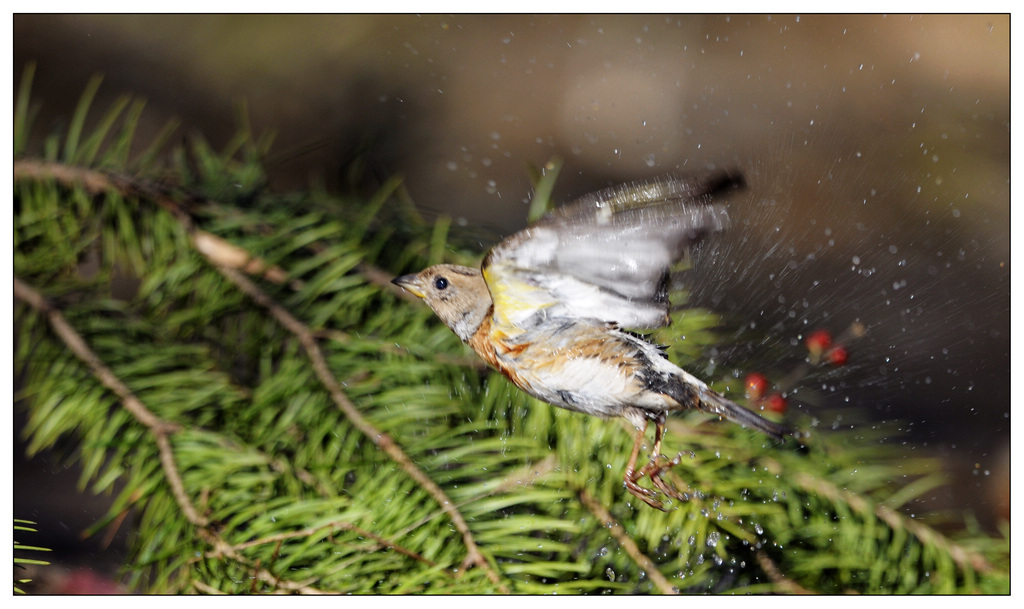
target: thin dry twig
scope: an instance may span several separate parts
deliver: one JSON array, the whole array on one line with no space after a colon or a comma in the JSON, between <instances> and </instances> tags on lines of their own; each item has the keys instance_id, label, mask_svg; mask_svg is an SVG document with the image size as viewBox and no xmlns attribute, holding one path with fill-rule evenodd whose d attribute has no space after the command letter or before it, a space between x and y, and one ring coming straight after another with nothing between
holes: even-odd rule
<instances>
[{"instance_id":1,"label":"thin dry twig","mask_svg":"<svg viewBox=\"0 0 1024 609\"><path fill-rule=\"evenodd\" d=\"M124 196L134 195L154 201L181 221L191 233L194 247L218 265L239 269L253 276L261 276L275 283L288 285L295 290L301 289L304 283L299 280L289 280L286 272L278 266L269 264L246 250L215 235L197 228L185 208L158 186L147 183L134 177L54 162L31 159L20 159L14 163L14 180L52 180L68 186L78 185L94 196L112 190ZM393 276L382 269L364 261L357 265L357 270L369 282L396 296L413 301L419 299L391 283Z\"/></svg>"},{"instance_id":2,"label":"thin dry twig","mask_svg":"<svg viewBox=\"0 0 1024 609\"><path fill-rule=\"evenodd\" d=\"M512 472L504 479L500 485L491 490L470 496L459 503L455 504L456 509L496 494L531 485L538 479L553 471L557 466L557 460L554 455L550 455L539 461L526 465ZM434 512L411 524L404 530L403 534L407 534L440 516L444 514L443 510Z\"/></svg>"},{"instance_id":3,"label":"thin dry twig","mask_svg":"<svg viewBox=\"0 0 1024 609\"><path fill-rule=\"evenodd\" d=\"M804 588L795 582L785 577L768 555L764 550L758 550L755 554L758 563L769 579L774 584L778 587L780 591L786 594L813 594L813 592Z\"/></svg>"},{"instance_id":4,"label":"thin dry twig","mask_svg":"<svg viewBox=\"0 0 1024 609\"><path fill-rule=\"evenodd\" d=\"M318 578L311 577L302 582L299 582L283 579L266 569L258 565L254 565L237 551L222 538L213 533L206 528L201 528L199 532L202 538L213 547L213 551L206 555L214 557L223 556L252 569L256 578L272 585L275 589L303 594L314 595L328 594L327 592L308 585Z\"/></svg>"},{"instance_id":5,"label":"thin dry twig","mask_svg":"<svg viewBox=\"0 0 1024 609\"><path fill-rule=\"evenodd\" d=\"M191 236L194 248L218 265L241 269L250 274L264 277L273 282L287 285L296 290L303 288L303 282L289 279L287 273L279 267L268 263L244 249L195 226L190 215L182 205L159 187L135 178L88 168L65 165L60 163L35 160L20 160L15 162L14 171L15 179L52 180L65 185L78 185L94 196L111 190L124 196L134 196L153 201L168 211L185 226Z\"/></svg>"},{"instance_id":6,"label":"thin dry twig","mask_svg":"<svg viewBox=\"0 0 1024 609\"><path fill-rule=\"evenodd\" d=\"M679 594L678 589L669 582L649 557L642 553L634 540L628 535L623 527L618 523L601 503L584 489L580 488L577 491L582 503L597 519L603 523L610 533L631 558L647 575L659 590L665 594Z\"/></svg>"},{"instance_id":7,"label":"thin dry twig","mask_svg":"<svg viewBox=\"0 0 1024 609\"><path fill-rule=\"evenodd\" d=\"M348 398L332 374L313 333L308 327L279 305L250 280L235 269L217 265L218 270L244 293L261 306L267 309L278 322L298 338L312 363L315 374L328 391L337 406L355 427L383 451L431 495L449 517L462 537L467 549L465 564L472 564L484 569L489 579L504 592L508 593L497 574L480 551L464 518L444 491L415 464L389 435L377 429L365 418Z\"/></svg>"},{"instance_id":8,"label":"thin dry twig","mask_svg":"<svg viewBox=\"0 0 1024 609\"><path fill-rule=\"evenodd\" d=\"M344 521L339 521L316 527L312 527L292 532L277 534L231 546L235 550L242 550L250 547L292 539L310 536L320 531L327 529L342 531L351 531L357 534L374 540L383 548L392 549L399 553L432 567L438 566L434 562L413 551L398 544L391 540Z\"/></svg>"},{"instance_id":9,"label":"thin dry twig","mask_svg":"<svg viewBox=\"0 0 1024 609\"><path fill-rule=\"evenodd\" d=\"M927 525L908 518L902 514L886 506L873 503L861 496L842 489L826 480L803 473L797 473L794 479L795 483L806 491L815 493L824 497L835 503L844 503L862 514L873 514L893 529L905 530L925 544L940 548L948 552L953 561L961 568L969 568L981 573L991 572L993 568L983 556L952 541ZM781 471L781 465L771 460L765 460L770 471Z\"/></svg>"},{"instance_id":10,"label":"thin dry twig","mask_svg":"<svg viewBox=\"0 0 1024 609\"><path fill-rule=\"evenodd\" d=\"M226 595L226 593L203 582L197 579L191 579L191 584L200 592L205 594L216 595Z\"/></svg>"},{"instance_id":11,"label":"thin dry twig","mask_svg":"<svg viewBox=\"0 0 1024 609\"><path fill-rule=\"evenodd\" d=\"M153 435L159 451L159 456L174 497L187 518L193 524L200 527L207 525L207 520L198 513L187 494L175 461L168 435L180 429L178 425L161 419L152 413L134 394L96 355L57 309L50 304L36 289L15 277L14 282L14 292L16 297L46 316L54 331L74 354L89 368L100 382L119 397L125 409L138 421L147 427Z\"/></svg>"},{"instance_id":12,"label":"thin dry twig","mask_svg":"<svg viewBox=\"0 0 1024 609\"><path fill-rule=\"evenodd\" d=\"M417 302L422 300L407 291L392 283L393 275L371 264L364 261L359 263L356 268L369 282L380 287L393 295L411 302Z\"/></svg>"},{"instance_id":13,"label":"thin dry twig","mask_svg":"<svg viewBox=\"0 0 1024 609\"><path fill-rule=\"evenodd\" d=\"M53 330L64 343L92 372L97 379L120 398L125 409L129 411L135 419L147 427L154 436L161 464L175 499L188 521L197 527L200 536L225 556L240 563L248 565L247 561L233 550L225 541L209 529L207 519L201 516L189 498L177 467L169 437L173 433L181 429L180 425L162 420L150 411L113 372L97 356L57 309L50 304L35 288L15 277L14 296L46 316ZM323 594L320 590L310 587L307 582L301 583L282 580L265 569L256 569L259 580L270 582L280 589L308 594Z\"/></svg>"},{"instance_id":14,"label":"thin dry twig","mask_svg":"<svg viewBox=\"0 0 1024 609\"><path fill-rule=\"evenodd\" d=\"M380 345L380 352L422 358L428 357L439 363L448 364L480 371L487 371L492 369L479 357L472 357L433 352L419 352L406 346L394 345ZM353 337L345 332L328 328L320 328L313 331L315 338L330 340L343 345L351 343ZM418 301L422 300L417 297L412 297Z\"/></svg>"},{"instance_id":15,"label":"thin dry twig","mask_svg":"<svg viewBox=\"0 0 1024 609\"><path fill-rule=\"evenodd\" d=\"M66 184L78 184L91 194L99 194L109 190L114 189L106 173L90 169L68 165L62 163L37 160L24 159L14 161L14 180L52 180Z\"/></svg>"}]
</instances>

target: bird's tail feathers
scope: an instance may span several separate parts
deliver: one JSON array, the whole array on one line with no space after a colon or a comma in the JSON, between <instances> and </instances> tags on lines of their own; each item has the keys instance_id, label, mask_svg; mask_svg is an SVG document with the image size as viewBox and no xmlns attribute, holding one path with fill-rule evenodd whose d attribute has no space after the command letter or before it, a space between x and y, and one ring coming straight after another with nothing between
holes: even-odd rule
<instances>
[{"instance_id":1,"label":"bird's tail feathers","mask_svg":"<svg viewBox=\"0 0 1024 609\"><path fill-rule=\"evenodd\" d=\"M708 390L701 395L699 408L704 411L721 416L746 427L762 432L782 442L786 436L791 436L792 432L787 428L768 420L710 390Z\"/></svg>"}]
</instances>

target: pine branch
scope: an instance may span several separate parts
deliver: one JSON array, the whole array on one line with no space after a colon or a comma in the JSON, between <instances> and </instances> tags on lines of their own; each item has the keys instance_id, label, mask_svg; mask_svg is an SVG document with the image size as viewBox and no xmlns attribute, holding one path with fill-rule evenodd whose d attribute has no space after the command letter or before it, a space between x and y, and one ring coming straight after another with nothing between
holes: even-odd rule
<instances>
[{"instance_id":1,"label":"pine branch","mask_svg":"<svg viewBox=\"0 0 1024 609\"><path fill-rule=\"evenodd\" d=\"M173 200L138 182L125 177L114 177L94 170L30 161L18 161L15 165L15 178L53 180L70 185L81 185L94 195L112 189L125 196L143 193L150 195L162 207L172 212L191 234L194 247L229 280L256 302L269 310L274 317L300 340L313 364L313 369L330 394L338 407L357 428L395 461L411 477L423 486L449 516L462 536L468 550L464 566L474 565L484 570L491 581L505 594L508 590L479 549L465 520L443 490L419 469L392 438L371 425L345 395L331 373L313 332L271 299L235 269L241 269L248 273L257 274L282 284L287 276L279 267L268 265L243 249L207 232L197 229L188 213ZM205 524L188 501L173 463L172 453L164 430L154 430L156 441L172 487L190 521L200 527ZM147 426L154 428L156 423L144 417L153 417L130 392L90 354L82 359L97 371L101 380L124 400L126 407ZM46 308L53 323L61 328L66 342L74 338L83 350L87 348L52 308ZM365 262L360 269L372 280L383 284L386 274ZM38 293L24 285L25 298L38 298L39 307L45 305ZM303 287L301 282L292 282L291 287L299 291ZM16 294L22 284L16 280ZM387 281L389 289L395 288Z\"/></svg>"},{"instance_id":2,"label":"pine branch","mask_svg":"<svg viewBox=\"0 0 1024 609\"><path fill-rule=\"evenodd\" d=\"M80 184L93 195L114 189L124 196L141 193L153 195L156 202L173 213L190 230L195 248L230 281L256 302L269 310L274 317L300 340L313 364L313 369L330 394L338 407L358 429L393 459L411 477L423 486L449 516L463 538L467 548L466 565L475 565L485 570L489 579L503 591L507 590L476 544L465 520L442 490L412 462L401 448L391 437L372 426L349 400L332 375L312 331L271 299L236 269L281 283L286 281L287 274L278 267L268 265L244 249L207 232L194 228L194 223L185 210L172 199L154 192L139 183L124 177L114 178L100 172L50 163L20 161L15 163L15 178L52 179L69 185ZM124 399L129 410L145 408L121 385L114 391ZM383 282L386 274L365 262L360 270L379 283ZM170 449L164 433L156 433L156 439L163 459L169 459ZM183 507L193 523L202 525L187 499ZM176 493L181 491L180 479L169 478ZM291 287L299 291L303 287L301 282L294 282ZM108 380L98 373L106 385Z\"/></svg>"},{"instance_id":3,"label":"pine branch","mask_svg":"<svg viewBox=\"0 0 1024 609\"><path fill-rule=\"evenodd\" d=\"M755 552L755 556L759 565L769 578L776 586L780 592L787 594L812 594L813 592L801 586L788 578L780 571L778 567L762 549Z\"/></svg>"},{"instance_id":4,"label":"pine branch","mask_svg":"<svg viewBox=\"0 0 1024 609\"><path fill-rule=\"evenodd\" d=\"M199 535L215 548L212 556L224 555L244 565L248 565L247 561L209 527L208 519L200 515L188 496L176 463L169 438L171 434L181 430L181 426L161 419L152 413L134 394L95 354L76 331L66 321L59 311L46 301L36 289L15 277L14 284L15 297L45 315L54 331L74 354L90 369L100 382L120 398L124 407L140 423L147 427L157 446L163 471L175 499L188 521L198 528ZM264 569L256 568L257 577L287 591L295 591L303 593L323 593L305 583L291 582L284 580Z\"/></svg>"},{"instance_id":5,"label":"pine branch","mask_svg":"<svg viewBox=\"0 0 1024 609\"><path fill-rule=\"evenodd\" d=\"M942 548L962 568L967 568L983 573L991 572L994 568L984 557L953 542L925 524L908 518L884 505L872 503L863 497L843 490L831 483L801 472L796 474L795 483L810 492L826 497L835 502L843 502L859 513L875 515L895 530L906 530L924 544ZM768 460L768 468L778 471L779 465Z\"/></svg>"},{"instance_id":6,"label":"pine branch","mask_svg":"<svg viewBox=\"0 0 1024 609\"><path fill-rule=\"evenodd\" d=\"M679 590L671 585L652 560L641 552L636 542L625 532L623 528L611 515L605 507L584 489L580 488L578 492L581 501L594 516L608 529L610 533L623 548L641 570L647 573L651 579L661 592L665 594L678 594Z\"/></svg>"},{"instance_id":7,"label":"pine branch","mask_svg":"<svg viewBox=\"0 0 1024 609\"><path fill-rule=\"evenodd\" d=\"M312 332L302 323L277 304L238 271L227 267L218 267L221 273L252 299L266 309L285 327L299 339L312 363L316 375L327 389L335 403L353 425L382 450L431 495L448 515L462 537L467 549L466 565L475 565L485 570L489 579L505 593L509 593L494 570L480 551L464 518L441 488L413 463L398 444L387 434L380 431L366 420L348 398L334 378Z\"/></svg>"},{"instance_id":8,"label":"pine branch","mask_svg":"<svg viewBox=\"0 0 1024 609\"><path fill-rule=\"evenodd\" d=\"M311 595L321 595L325 592L309 585L317 579L311 576L303 581L292 581L284 579L261 566L258 562L254 563L248 560L218 536L206 529L199 529L199 535L214 548L211 552L206 553L206 558L215 558L226 557L243 566L253 573L254 579L270 584L275 591L292 592Z\"/></svg>"},{"instance_id":9,"label":"pine branch","mask_svg":"<svg viewBox=\"0 0 1024 609\"><path fill-rule=\"evenodd\" d=\"M355 532L362 536L376 540L381 548L393 549L398 552L432 567L437 567L436 563L411 550L381 536L346 522L334 522L318 527L274 535L232 546L227 549L233 552L255 546L271 543L278 543L285 540L311 536L322 530L342 530Z\"/></svg>"},{"instance_id":10,"label":"pine branch","mask_svg":"<svg viewBox=\"0 0 1024 609\"><path fill-rule=\"evenodd\" d=\"M220 154L198 139L160 168L157 143L135 161L127 158L140 105L120 102L88 133L80 110L67 140L49 140L44 161L20 157L15 164L15 263L18 312L16 365L26 373L29 452L64 442L83 466L82 483L101 493L121 486L108 515L93 531L136 514L130 572L136 584L153 591L321 593L642 592L998 592L1008 590L1008 541L975 533L957 541L894 509L936 484L933 461L905 459L860 429L855 442L818 431L801 449L763 444L746 432L694 414L671 420L665 439L666 452L682 449L681 463L669 474L691 497L664 514L633 503L622 491L621 469L632 445L632 429L536 403L481 366L424 307L410 305L389 280L437 258L471 264L478 252L452 250L447 221L426 226L387 203L400 182L392 179L371 201L340 200L322 193L264 193L259 160L265 147L242 134ZM679 310L671 331L688 337L671 355L683 365L717 339L715 315ZM24 83L16 104L17 153L22 157L32 113ZM110 287L118 273L136 277L139 289L128 299L111 300ZM537 179L536 214L548 206L557 163ZM98 260L93 276L81 273L82 260Z\"/></svg>"},{"instance_id":11,"label":"pine branch","mask_svg":"<svg viewBox=\"0 0 1024 609\"><path fill-rule=\"evenodd\" d=\"M100 195L107 192L116 192L125 197L137 196L156 203L170 212L190 231L196 249L217 266L241 270L250 275L258 276L273 282L283 284L289 282L287 273L279 267L270 265L250 252L211 233L195 228L194 221L189 213L181 204L158 187L136 178L95 169L33 159L19 159L14 162L14 180L54 181L67 187L81 186L90 195ZM357 269L369 282L382 288L396 296L414 302L418 300L391 282L393 275L367 262L361 262ZM301 281L291 280L290 287L295 290L300 290L304 287Z\"/></svg>"},{"instance_id":12,"label":"pine branch","mask_svg":"<svg viewBox=\"0 0 1024 609\"><path fill-rule=\"evenodd\" d=\"M200 516L188 497L176 465L168 436L182 428L178 425L167 422L154 415L109 368L105 366L79 335L65 320L61 313L47 302L36 289L23 282L15 275L14 282L14 293L16 298L25 302L47 317L53 330L63 341L66 346L89 368L102 384L112 391L120 398L125 409L130 412L135 419L149 429L159 450L160 459L166 476L176 500L190 522L201 527L206 525L206 519Z\"/></svg>"}]
</instances>

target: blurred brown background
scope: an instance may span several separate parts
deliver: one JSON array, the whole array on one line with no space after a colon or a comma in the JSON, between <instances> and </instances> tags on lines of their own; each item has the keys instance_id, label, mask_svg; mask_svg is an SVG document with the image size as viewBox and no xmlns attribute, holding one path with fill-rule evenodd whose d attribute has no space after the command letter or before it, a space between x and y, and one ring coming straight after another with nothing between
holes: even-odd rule
<instances>
[{"instance_id":1,"label":"blurred brown background","mask_svg":"<svg viewBox=\"0 0 1024 609\"><path fill-rule=\"evenodd\" d=\"M91 74L105 74L96 109L126 92L147 98L146 127L154 132L172 115L219 147L236 132L235 108L245 100L256 132L277 131L271 162L273 188L304 189L314 175L337 190L352 187L346 172L357 159L369 169L355 186L371 191L378 180L400 173L417 205L429 212L449 212L479 230L481 247L523 225L530 191L525 167L560 155L566 162L555 193L561 201L614 182L721 166L743 171L750 187L729 203L734 228L698 253L691 286L696 301L727 314L736 326L759 335L761 347L796 345L807 330L824 326L836 333L858 318L870 334L852 348L851 365L840 374L814 379L792 398L803 414L828 413L822 427L898 420L915 457L923 450L942 457L957 486L936 493L929 509L971 509L987 527L1009 514L1009 17L1005 15L911 16L712 16L708 15L424 16L101 16L19 15L14 18L15 84L26 62L38 62L33 97L43 104L37 132L67 119ZM53 465L37 458L42 470L16 478L16 517L44 520L61 505L59 533L77 534L90 518L81 499L68 506L64 491L38 491Z\"/></svg>"}]
</instances>

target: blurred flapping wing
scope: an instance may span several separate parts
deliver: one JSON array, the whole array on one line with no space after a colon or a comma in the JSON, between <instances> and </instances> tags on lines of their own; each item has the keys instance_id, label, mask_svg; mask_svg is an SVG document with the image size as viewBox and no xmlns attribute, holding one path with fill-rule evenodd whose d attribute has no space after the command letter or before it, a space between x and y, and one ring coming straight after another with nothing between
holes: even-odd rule
<instances>
[{"instance_id":1,"label":"blurred flapping wing","mask_svg":"<svg viewBox=\"0 0 1024 609\"><path fill-rule=\"evenodd\" d=\"M670 176L651 181L619 186L589 194L551 213L532 226L502 241L488 254L482 269L494 302L496 322L524 329L551 317L587 318L616 323L625 328L652 328L668 324L668 280L670 268L681 259L687 247L706 234L723 230L729 222L724 206L710 204L713 192L742 183L740 177L718 172L707 176L686 178Z\"/></svg>"}]
</instances>

